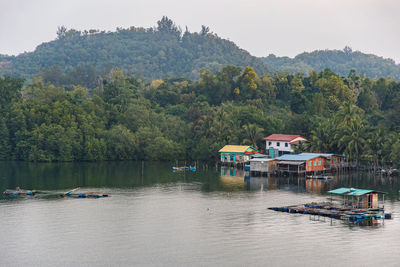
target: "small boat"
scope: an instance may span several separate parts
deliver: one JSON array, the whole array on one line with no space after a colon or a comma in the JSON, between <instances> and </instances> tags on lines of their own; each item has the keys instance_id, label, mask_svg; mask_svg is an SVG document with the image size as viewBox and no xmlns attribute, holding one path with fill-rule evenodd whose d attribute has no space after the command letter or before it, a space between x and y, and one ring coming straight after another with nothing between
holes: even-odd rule
<instances>
[{"instance_id":1,"label":"small boat","mask_svg":"<svg viewBox=\"0 0 400 267\"><path fill-rule=\"evenodd\" d=\"M18 187L14 190L10 189L5 190L3 193L4 194L14 196L32 196L36 194L36 190L25 190Z\"/></svg>"},{"instance_id":2,"label":"small boat","mask_svg":"<svg viewBox=\"0 0 400 267\"><path fill-rule=\"evenodd\" d=\"M309 175L308 174L307 179L320 179L325 180L333 178L330 176L323 175L319 174L321 175Z\"/></svg>"},{"instance_id":3,"label":"small boat","mask_svg":"<svg viewBox=\"0 0 400 267\"><path fill-rule=\"evenodd\" d=\"M192 166L186 167L187 166L183 167L172 167L172 168L174 172L179 171L196 171L196 167L190 167Z\"/></svg>"}]
</instances>

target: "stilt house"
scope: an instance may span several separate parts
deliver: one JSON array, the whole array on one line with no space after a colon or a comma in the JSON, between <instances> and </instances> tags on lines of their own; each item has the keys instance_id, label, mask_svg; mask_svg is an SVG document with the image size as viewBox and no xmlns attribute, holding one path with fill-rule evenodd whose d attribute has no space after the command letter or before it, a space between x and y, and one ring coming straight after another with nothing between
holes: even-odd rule
<instances>
[{"instance_id":1,"label":"stilt house","mask_svg":"<svg viewBox=\"0 0 400 267\"><path fill-rule=\"evenodd\" d=\"M251 155L258 153L258 150L251 146L231 145L226 145L221 149L219 150L221 162L224 163L244 163L249 161Z\"/></svg>"},{"instance_id":2,"label":"stilt house","mask_svg":"<svg viewBox=\"0 0 400 267\"><path fill-rule=\"evenodd\" d=\"M266 142L266 150L270 158L274 158L280 156L284 154L293 153L294 151L294 145L296 145L300 142L307 142L309 141L305 138L299 135L274 134L272 134L267 137L263 138Z\"/></svg>"}]
</instances>

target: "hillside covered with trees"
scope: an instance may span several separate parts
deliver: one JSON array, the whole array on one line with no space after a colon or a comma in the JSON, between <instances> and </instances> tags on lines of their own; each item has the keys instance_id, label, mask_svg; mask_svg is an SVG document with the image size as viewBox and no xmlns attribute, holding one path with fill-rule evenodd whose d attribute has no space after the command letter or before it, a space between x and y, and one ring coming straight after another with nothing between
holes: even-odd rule
<instances>
[{"instance_id":1,"label":"hillside covered with trees","mask_svg":"<svg viewBox=\"0 0 400 267\"><path fill-rule=\"evenodd\" d=\"M119 69L112 69L91 93L83 85L74 85L70 88L46 82L40 77L34 77L32 84L23 89L23 79L7 77L0 78L0 160L60 161L127 160L131 159L170 160L178 159L215 160L218 156L217 150L226 144L249 144L264 149L262 138L273 133L300 134L312 140L309 147L298 146L298 151L332 152L345 154L354 162L377 166L384 164L400 166L400 83L388 78L373 80L361 77L352 71L346 79L327 69L321 72L312 71L309 75L284 73L258 75L252 67L227 66L219 71L201 70L197 80L178 78L159 79L147 82L138 76L128 75Z\"/></svg>"},{"instance_id":2,"label":"hillside covered with trees","mask_svg":"<svg viewBox=\"0 0 400 267\"><path fill-rule=\"evenodd\" d=\"M157 22L157 26L149 28L132 27L128 28L117 28L115 32L95 30L81 31L59 27L56 39L39 45L33 52L26 52L16 56L0 55L0 76L5 75L30 79L36 75L46 76L60 76L67 73L81 77L85 75L96 75L91 84L98 83L97 76L103 76L115 67L119 67L127 73L150 80L172 77L182 77L188 79L195 80L199 79L199 70L203 68L214 72L222 69L225 65L246 66L252 66L259 75L265 73L288 72L292 74L299 72L308 73L313 70L322 71L327 68L344 77L353 69L361 76L372 78L389 77L400 81L400 65L391 60L369 54L365 54L347 47L342 50L320 50L309 53L305 52L293 58L285 57L278 57L272 54L267 57L259 58L253 56L230 41L219 37L204 25L199 32L190 32L187 28L183 30L166 16ZM84 68L87 73L81 73ZM70 84L77 83L70 80Z\"/></svg>"},{"instance_id":3,"label":"hillside covered with trees","mask_svg":"<svg viewBox=\"0 0 400 267\"><path fill-rule=\"evenodd\" d=\"M197 80L201 67L215 71L220 70L224 65L253 66L258 73L267 72L273 72L261 60L253 56L230 41L220 38L207 27L203 25L201 31L192 33L187 28L184 32L170 19L163 17L154 28L142 28L132 27L125 29L119 28L114 32L108 32L96 30L80 31L59 27L56 40L41 44L32 52L24 53L17 56L0 56L0 74L16 77L30 78L43 72L61 69L61 72L68 72L77 67L88 67L93 68L100 73L106 73L116 66L130 73L150 79L158 79L168 77L183 77Z\"/></svg>"},{"instance_id":4,"label":"hillside covered with trees","mask_svg":"<svg viewBox=\"0 0 400 267\"><path fill-rule=\"evenodd\" d=\"M370 78L391 77L399 81L400 79L400 64L396 64L392 59L387 59L370 54L365 54L358 51L352 51L350 47L346 47L342 50L319 50L308 53L306 52L300 54L293 58L285 57L278 57L272 54L267 57L262 58L263 62L278 71L293 73L300 72L307 73L313 70L321 71L328 68L339 75L346 76L352 70L356 70L361 76L365 76Z\"/></svg>"}]
</instances>

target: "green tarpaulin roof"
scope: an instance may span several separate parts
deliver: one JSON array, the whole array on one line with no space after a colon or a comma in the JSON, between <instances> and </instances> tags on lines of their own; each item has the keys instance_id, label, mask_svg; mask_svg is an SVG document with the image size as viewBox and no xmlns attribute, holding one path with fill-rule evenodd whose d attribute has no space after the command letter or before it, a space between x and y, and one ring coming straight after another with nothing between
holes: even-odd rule
<instances>
[{"instance_id":1,"label":"green tarpaulin roof","mask_svg":"<svg viewBox=\"0 0 400 267\"><path fill-rule=\"evenodd\" d=\"M350 188L340 188L329 191L328 192L328 193L335 194L347 195L354 196L359 196L374 192L375 193L380 193L385 194L385 192L380 192L380 191L364 189Z\"/></svg>"}]
</instances>

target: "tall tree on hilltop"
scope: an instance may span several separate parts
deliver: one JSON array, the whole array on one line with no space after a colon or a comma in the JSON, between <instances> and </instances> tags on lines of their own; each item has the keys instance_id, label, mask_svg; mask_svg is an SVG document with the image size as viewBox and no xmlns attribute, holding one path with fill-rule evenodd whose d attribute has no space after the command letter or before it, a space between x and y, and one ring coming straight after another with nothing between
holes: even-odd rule
<instances>
[{"instance_id":1,"label":"tall tree on hilltop","mask_svg":"<svg viewBox=\"0 0 400 267\"><path fill-rule=\"evenodd\" d=\"M181 30L173 21L166 16L163 16L161 20L157 21L157 30L160 32L173 34L177 34L180 36L182 31Z\"/></svg>"}]
</instances>

